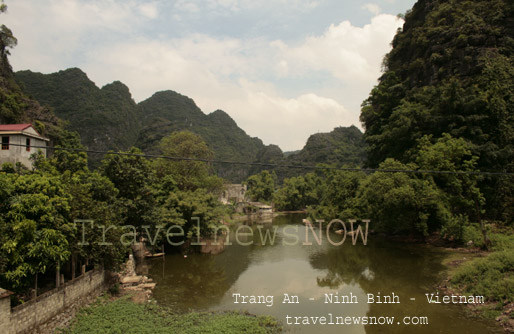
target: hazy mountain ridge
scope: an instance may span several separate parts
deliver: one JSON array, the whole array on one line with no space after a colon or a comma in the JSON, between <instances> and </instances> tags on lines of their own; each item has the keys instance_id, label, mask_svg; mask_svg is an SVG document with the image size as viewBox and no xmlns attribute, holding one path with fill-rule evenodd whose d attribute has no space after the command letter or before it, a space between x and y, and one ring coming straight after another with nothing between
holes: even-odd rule
<instances>
[{"instance_id":1,"label":"hazy mountain ridge","mask_svg":"<svg viewBox=\"0 0 514 334\"><path fill-rule=\"evenodd\" d=\"M303 149L286 157L277 145L264 145L261 139L249 136L226 112L219 109L207 115L197 106L193 99L171 90L157 92L147 99L135 104L128 87L117 80L100 88L91 81L84 72L77 68L71 68L57 73L45 74L23 71L17 72L16 77L25 91L43 104L52 108L57 116L67 121L69 129L76 131L81 135L83 144L94 150L125 150L132 146L140 147L145 153L160 154L159 142L165 136L175 131L188 130L201 136L215 153L215 159L244 162L279 163L287 161L317 163L361 164L364 158L363 151L362 133L355 127L347 128L336 128L332 133L312 135ZM262 169L249 166L220 164L215 167L219 175L235 182L240 182L249 175ZM99 157L92 157L93 165L98 162Z\"/></svg>"}]
</instances>

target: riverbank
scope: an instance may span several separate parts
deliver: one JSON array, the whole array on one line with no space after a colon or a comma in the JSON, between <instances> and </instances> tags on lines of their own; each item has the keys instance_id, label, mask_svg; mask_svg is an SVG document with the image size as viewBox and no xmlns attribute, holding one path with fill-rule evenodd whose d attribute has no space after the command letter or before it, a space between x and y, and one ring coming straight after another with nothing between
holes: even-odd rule
<instances>
[{"instance_id":1,"label":"riverbank","mask_svg":"<svg viewBox=\"0 0 514 334\"><path fill-rule=\"evenodd\" d=\"M125 333L157 334L162 333L239 333L243 332L269 334L280 333L282 329L274 318L266 316L255 316L247 313L229 312L193 312L182 314L175 313L171 310L151 303L137 303L132 300L133 294L128 294L120 297L102 296L94 303L82 309L78 314L69 328L60 330L60 334L73 334L100 333L104 334Z\"/></svg>"},{"instance_id":2,"label":"riverbank","mask_svg":"<svg viewBox=\"0 0 514 334\"><path fill-rule=\"evenodd\" d=\"M470 316L490 319L494 319L508 332L514 332L514 230L510 228L492 226L489 235L491 242L490 250L486 251L481 249L482 242L478 233L470 233L470 239L466 248L451 249L452 254L445 260L444 264L447 268L447 278L441 282L438 288L446 294L471 294L484 296L487 302L483 305L467 305Z\"/></svg>"},{"instance_id":3,"label":"riverbank","mask_svg":"<svg viewBox=\"0 0 514 334\"><path fill-rule=\"evenodd\" d=\"M191 312L181 313L169 308L157 305L151 298L152 290L156 284L145 276L136 276L134 260L131 256L123 269L116 276L120 282L111 286L108 292L83 308L64 324L64 328L55 330L57 333L68 334L100 333L104 334L133 333L186 333L235 333L246 332L268 334L280 333L282 330L275 318L267 316L255 316L249 313L233 312Z\"/></svg>"}]
</instances>

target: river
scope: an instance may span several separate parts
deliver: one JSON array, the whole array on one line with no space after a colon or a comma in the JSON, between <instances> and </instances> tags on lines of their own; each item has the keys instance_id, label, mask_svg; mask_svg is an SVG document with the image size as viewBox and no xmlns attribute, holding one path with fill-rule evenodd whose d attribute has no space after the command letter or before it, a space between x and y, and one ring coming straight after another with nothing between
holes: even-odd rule
<instances>
[{"instance_id":1,"label":"river","mask_svg":"<svg viewBox=\"0 0 514 334\"><path fill-rule=\"evenodd\" d=\"M361 240L354 246L349 236L341 246L332 245L324 235L320 246L314 238L313 232L301 223L303 216L291 214L274 217L273 224L251 225L254 235L239 236L239 242L252 245L239 245L231 235L232 245L227 246L224 252L218 255L189 254L186 258L180 253L148 261L148 274L157 284L153 296L158 303L185 312L190 310L209 311L234 310L274 316L281 321L286 331L296 333L438 333L466 334L503 333L493 320L478 320L467 317L465 307L461 305L428 303L425 294L436 293L436 285L444 275L443 259L448 255L444 250L423 245L411 245L383 240L370 234L366 247ZM337 324L336 317L342 317L339 322L348 317L369 317L368 322L384 321L385 317L394 317L393 325L370 324ZM269 303L243 304L241 296L236 300L232 294L244 296L273 296L273 306ZM357 303L325 303L325 294L352 296ZM393 294L398 297L399 303L368 303L368 294L382 297ZM299 303L283 303L285 294L298 297ZM267 232L277 234L272 245L268 238L264 243L261 237ZM407 325L403 323L405 317L412 322L429 320L427 325ZM312 246L302 245L307 235ZM337 241L342 237L331 233L332 240ZM297 324L306 321L304 317L308 317L309 325ZM319 324L320 317L325 317L325 324Z\"/></svg>"}]
</instances>

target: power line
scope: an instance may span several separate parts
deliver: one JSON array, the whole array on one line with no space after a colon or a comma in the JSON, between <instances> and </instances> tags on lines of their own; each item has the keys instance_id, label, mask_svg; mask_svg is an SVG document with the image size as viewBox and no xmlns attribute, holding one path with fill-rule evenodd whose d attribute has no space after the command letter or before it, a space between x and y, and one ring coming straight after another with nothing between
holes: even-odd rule
<instances>
[{"instance_id":1,"label":"power line","mask_svg":"<svg viewBox=\"0 0 514 334\"><path fill-rule=\"evenodd\" d=\"M54 147L17 144L8 143L9 146L15 146L65 151L109 155L132 156L153 159L162 159L176 161L189 161L202 162L216 164L225 164L264 167L282 168L301 169L324 170L337 170L355 172L374 173L374 172L397 173L426 174L473 175L485 175L489 176L514 175L514 172L480 171L452 171L430 170L414 170L392 169L364 168L341 167L302 165L280 164L251 162L229 161L210 159L179 157L160 155L129 153L131 152L122 152L104 151L74 148Z\"/></svg>"}]
</instances>

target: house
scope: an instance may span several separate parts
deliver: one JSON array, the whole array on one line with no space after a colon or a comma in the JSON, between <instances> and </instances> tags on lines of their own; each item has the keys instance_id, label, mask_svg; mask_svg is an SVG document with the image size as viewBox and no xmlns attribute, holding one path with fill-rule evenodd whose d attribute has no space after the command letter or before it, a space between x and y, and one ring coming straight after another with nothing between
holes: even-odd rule
<instances>
[{"instance_id":1,"label":"house","mask_svg":"<svg viewBox=\"0 0 514 334\"><path fill-rule=\"evenodd\" d=\"M247 185L237 184L229 184L225 185L224 189L219 199L223 204L236 203L244 202L247 189Z\"/></svg>"},{"instance_id":2,"label":"house","mask_svg":"<svg viewBox=\"0 0 514 334\"><path fill-rule=\"evenodd\" d=\"M14 165L19 162L28 168L32 169L32 162L30 159L31 155L41 149L46 158L47 149L45 148L50 140L40 135L31 124L8 124L4 125L0 124L1 149L0 152L0 165L8 162L14 164Z\"/></svg>"}]
</instances>

